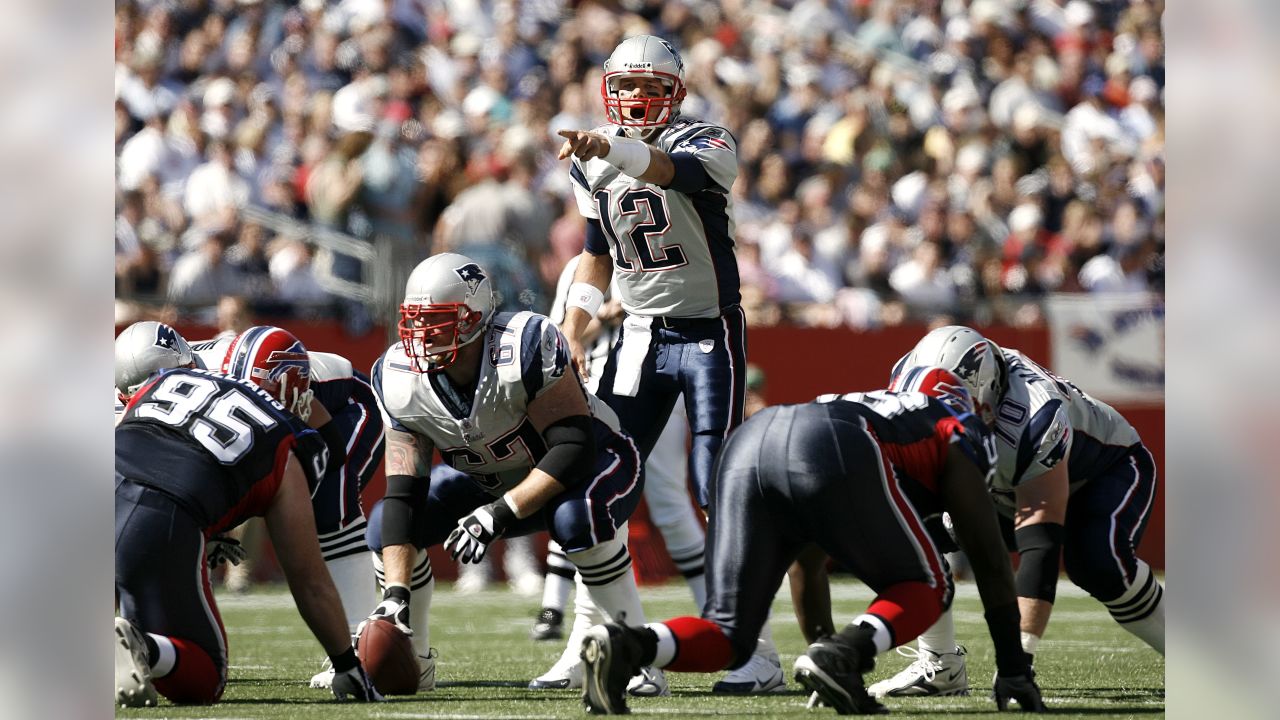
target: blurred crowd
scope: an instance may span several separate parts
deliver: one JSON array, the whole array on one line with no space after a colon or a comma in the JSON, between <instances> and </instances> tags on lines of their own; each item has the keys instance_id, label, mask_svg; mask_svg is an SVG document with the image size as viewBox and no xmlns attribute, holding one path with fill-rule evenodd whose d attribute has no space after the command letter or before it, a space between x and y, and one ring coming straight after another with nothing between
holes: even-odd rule
<instances>
[{"instance_id":1,"label":"blurred crowd","mask_svg":"<svg viewBox=\"0 0 1280 720\"><path fill-rule=\"evenodd\" d=\"M445 249L469 253L493 267L506 308L546 310L560 270L582 247L586 229L573 201L566 163L555 161L559 129L586 129L602 123L601 64L622 37L649 32L670 40L684 55L688 93L683 113L725 125L738 139L740 175L733 189L745 309L752 323L874 327L907 321L1042 322L1040 300L1049 292L1162 292L1164 239L1164 2L1144 0L622 0L616 3L551 0L133 0L116 5L117 295L124 313L162 306L195 312L230 294L295 315L344 313L320 277L368 282L371 269L354 258L317 248L299 228L325 228L380 246L406 274L417 260ZM245 218L248 206L296 221L286 224Z\"/></svg>"}]
</instances>

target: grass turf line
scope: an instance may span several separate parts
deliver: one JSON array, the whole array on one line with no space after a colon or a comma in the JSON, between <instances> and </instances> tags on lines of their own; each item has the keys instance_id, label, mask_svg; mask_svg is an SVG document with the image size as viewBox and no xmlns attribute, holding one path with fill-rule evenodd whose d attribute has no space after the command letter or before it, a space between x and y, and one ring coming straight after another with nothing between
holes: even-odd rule
<instances>
[{"instance_id":1,"label":"grass turf line","mask_svg":"<svg viewBox=\"0 0 1280 720\"><path fill-rule=\"evenodd\" d=\"M117 717L182 718L428 718L586 718L578 691L527 691L526 682L551 666L564 645L527 639L539 603L498 589L461 597L443 582L437 589L432 608L431 638L440 653L437 691L372 706L334 703L329 692L309 689L306 682L319 668L323 655L283 588L264 588L243 596L219 595L221 613L228 630L231 677L221 703L207 707L175 706L162 699L159 709L117 710ZM1050 628L1037 657L1038 679L1055 718L1140 718L1164 714L1164 659L1118 626L1097 602L1083 595L1063 579ZM805 648L785 589L774 601L773 628L788 679L788 693L757 697L714 696L708 691L719 675L669 673L672 698L629 699L632 714L659 717L835 718L833 710L806 711L801 687L790 678L791 663ZM971 697L887 700L893 717L988 716L996 709L988 697L995 659L973 584L963 584L955 602L958 635L967 650ZM641 590L650 621L693 612L690 597L683 583ZM852 580L833 584L833 607L838 625L863 611L872 593ZM868 684L898 671L910 661L892 653L880 656Z\"/></svg>"}]
</instances>

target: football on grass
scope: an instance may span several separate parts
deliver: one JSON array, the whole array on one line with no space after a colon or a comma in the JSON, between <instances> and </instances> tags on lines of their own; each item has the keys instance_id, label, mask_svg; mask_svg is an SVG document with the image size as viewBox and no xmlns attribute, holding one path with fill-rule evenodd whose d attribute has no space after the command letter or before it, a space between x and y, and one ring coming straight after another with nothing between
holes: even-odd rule
<instances>
[{"instance_id":1,"label":"football on grass","mask_svg":"<svg viewBox=\"0 0 1280 720\"><path fill-rule=\"evenodd\" d=\"M384 695L416 694L418 688L419 666L415 650L410 637L388 620L379 619L367 622L358 639L358 653L362 664L376 689Z\"/></svg>"}]
</instances>

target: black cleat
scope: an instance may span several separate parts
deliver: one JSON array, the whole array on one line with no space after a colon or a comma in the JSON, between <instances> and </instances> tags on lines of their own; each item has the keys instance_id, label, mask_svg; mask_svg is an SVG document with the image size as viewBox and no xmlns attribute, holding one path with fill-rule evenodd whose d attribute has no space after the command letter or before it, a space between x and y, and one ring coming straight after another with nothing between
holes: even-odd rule
<instances>
[{"instance_id":1,"label":"black cleat","mask_svg":"<svg viewBox=\"0 0 1280 720\"><path fill-rule=\"evenodd\" d=\"M612 622L594 627L587 632L582 645L581 657L584 663L583 699L585 708L592 714L629 714L625 698L629 680L639 672L642 647L635 628Z\"/></svg>"},{"instance_id":2,"label":"black cleat","mask_svg":"<svg viewBox=\"0 0 1280 720\"><path fill-rule=\"evenodd\" d=\"M563 637L563 613L553 608L543 608L540 612L530 634L531 639L537 641L558 640Z\"/></svg>"},{"instance_id":3,"label":"black cleat","mask_svg":"<svg viewBox=\"0 0 1280 720\"><path fill-rule=\"evenodd\" d=\"M862 675L874 668L874 646L860 648L840 637L830 635L820 638L809 646L805 654L797 658L794 665L795 680L818 696L824 704L834 708L839 715L888 713L887 709L868 694L863 684Z\"/></svg>"}]
</instances>

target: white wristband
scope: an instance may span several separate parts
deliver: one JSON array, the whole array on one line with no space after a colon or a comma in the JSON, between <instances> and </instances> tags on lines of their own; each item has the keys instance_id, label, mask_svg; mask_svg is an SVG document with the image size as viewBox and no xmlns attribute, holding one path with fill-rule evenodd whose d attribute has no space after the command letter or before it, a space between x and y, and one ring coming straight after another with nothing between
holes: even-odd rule
<instances>
[{"instance_id":1,"label":"white wristband","mask_svg":"<svg viewBox=\"0 0 1280 720\"><path fill-rule=\"evenodd\" d=\"M571 284L566 304L567 308L578 307L586 311L590 317L594 318L603 302L603 294L601 290L588 283L575 282Z\"/></svg>"},{"instance_id":2,"label":"white wristband","mask_svg":"<svg viewBox=\"0 0 1280 720\"><path fill-rule=\"evenodd\" d=\"M651 159L648 144L642 141L630 138L611 136L607 138L610 144L610 150L602 159L619 169L623 173L633 178L639 178L649 167Z\"/></svg>"},{"instance_id":3,"label":"white wristband","mask_svg":"<svg viewBox=\"0 0 1280 720\"><path fill-rule=\"evenodd\" d=\"M1035 654L1041 638L1035 634L1023 631L1021 634L1021 642L1023 651L1029 654Z\"/></svg>"}]
</instances>

